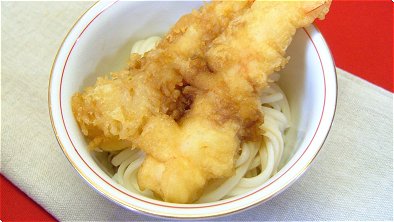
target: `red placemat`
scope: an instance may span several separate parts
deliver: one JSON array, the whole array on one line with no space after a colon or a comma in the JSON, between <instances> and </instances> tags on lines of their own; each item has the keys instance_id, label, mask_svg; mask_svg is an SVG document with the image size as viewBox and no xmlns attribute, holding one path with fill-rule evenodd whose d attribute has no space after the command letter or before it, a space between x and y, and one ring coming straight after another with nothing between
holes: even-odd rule
<instances>
[{"instance_id":1,"label":"red placemat","mask_svg":"<svg viewBox=\"0 0 394 222\"><path fill-rule=\"evenodd\" d=\"M337 66L389 91L393 92L393 16L394 3L388 0L384 1L341 1L333 2L329 13L324 21L317 21L316 23L326 39L334 57Z\"/></svg>"},{"instance_id":2,"label":"red placemat","mask_svg":"<svg viewBox=\"0 0 394 222\"><path fill-rule=\"evenodd\" d=\"M316 22L319 28L323 34L330 47L337 66L362 78L370 82L393 92L393 15L394 3L388 0L384 1L337 1L332 4L331 9L325 20ZM1 206L0 219L4 221L56 221L53 217L26 195L8 181L2 175L0 179L1 193Z\"/></svg>"},{"instance_id":3,"label":"red placemat","mask_svg":"<svg viewBox=\"0 0 394 222\"><path fill-rule=\"evenodd\" d=\"M0 185L1 190L0 194L1 200L0 204L1 209L0 218L3 221L55 221L55 218L44 210L44 209L25 194L15 186L2 175L1 174Z\"/></svg>"}]
</instances>

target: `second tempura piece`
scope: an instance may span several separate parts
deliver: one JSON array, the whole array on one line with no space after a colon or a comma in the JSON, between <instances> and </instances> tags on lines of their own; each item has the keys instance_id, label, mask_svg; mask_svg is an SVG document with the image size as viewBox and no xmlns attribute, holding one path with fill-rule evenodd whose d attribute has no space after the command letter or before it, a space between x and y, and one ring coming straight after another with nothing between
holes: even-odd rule
<instances>
[{"instance_id":1,"label":"second tempura piece","mask_svg":"<svg viewBox=\"0 0 394 222\"><path fill-rule=\"evenodd\" d=\"M252 6L241 15L233 20L223 34L213 41L204 57L200 59L200 63L206 65L207 69L197 73L187 73L182 76L189 86L183 90L184 94L194 99L187 114L176 123L172 118L151 119L143 130L142 134L137 143L148 155L138 174L138 182L141 188L149 189L153 191L166 201L181 203L191 203L198 199L208 181L213 179L230 177L234 171L235 154L241 142L254 141L260 141L262 133L259 128L263 121L260 105L260 92L267 84L268 76L284 67L288 60L285 53L297 28L306 26L313 22L317 17L323 17L328 11L330 2L289 2L255 1Z\"/></svg>"}]
</instances>

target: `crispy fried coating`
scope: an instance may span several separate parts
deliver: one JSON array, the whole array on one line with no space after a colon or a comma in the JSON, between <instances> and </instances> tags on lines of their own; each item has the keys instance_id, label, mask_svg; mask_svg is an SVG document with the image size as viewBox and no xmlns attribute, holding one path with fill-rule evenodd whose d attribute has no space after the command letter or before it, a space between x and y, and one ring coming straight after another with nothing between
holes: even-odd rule
<instances>
[{"instance_id":1,"label":"crispy fried coating","mask_svg":"<svg viewBox=\"0 0 394 222\"><path fill-rule=\"evenodd\" d=\"M236 154L242 142L261 140L261 133L259 127L264 119L260 107L259 96L262 89L267 86L267 79L270 74L283 68L289 58L284 55L297 28L303 27L324 16L328 11L330 1L277 2L273 1L229 1L208 3L199 10L182 17L157 48L140 57L136 55L132 56L129 70L116 75L112 79L100 78L94 86L73 97L73 112L84 133L90 140L92 146L98 146L105 150L121 149L131 144L143 150L148 155L138 173L138 183L141 189L150 189L165 201L179 203L192 203L200 197L207 182L213 179L230 177L233 173Z\"/></svg>"},{"instance_id":2,"label":"crispy fried coating","mask_svg":"<svg viewBox=\"0 0 394 222\"><path fill-rule=\"evenodd\" d=\"M235 154L237 149L242 141L258 140L259 132L258 128L262 122L259 99L260 92L267 84L267 79L270 74L283 68L288 59L284 54L297 28L308 25L317 17L324 15L327 11L329 4L321 6L320 2L265 2L257 1L244 14L233 20L223 34L213 41L200 64L208 68L204 72L194 73L190 72L183 76L190 89L183 92L193 97L193 102L189 111L179 122L178 127L174 120L164 118L148 124L149 128L144 128L142 135L139 139L139 147L146 151L150 158L154 158L156 162L150 161L143 164L138 176L138 181L141 188L151 189L166 201L181 203L191 203L199 198L205 185L210 179L225 178L231 176L234 170ZM172 169L174 162L183 161L176 170ZM165 134L159 134L164 128L168 128ZM159 127L168 124L172 127ZM152 173L156 177L149 177Z\"/></svg>"},{"instance_id":3,"label":"crispy fried coating","mask_svg":"<svg viewBox=\"0 0 394 222\"><path fill-rule=\"evenodd\" d=\"M118 73L113 73L110 78L106 77L99 78L94 86L86 88L83 93L76 93L72 99L72 109L75 117L84 135L88 137L90 148L98 147L107 151L118 150L135 145L133 141L139 136L145 123L153 116L164 113L175 119L179 119L189 105L190 101L182 96L181 89L184 84L182 73L191 72L197 72L199 69L192 59L202 57L211 41L217 37L227 26L229 22L251 4L249 1L236 2L217 3L208 4L200 9L182 17L155 49L148 52L142 58L136 54L131 55L128 69Z\"/></svg>"},{"instance_id":4,"label":"crispy fried coating","mask_svg":"<svg viewBox=\"0 0 394 222\"><path fill-rule=\"evenodd\" d=\"M138 176L138 183L140 188L152 190L167 202L190 203L196 200L200 196L207 181L212 178L225 178L233 175L234 165L234 158L237 150L240 146L240 140L237 134L240 126L234 121L224 121L223 124L216 124L210 119L209 115L215 115L216 109L212 104L218 102L219 98L213 92L206 95L197 95L189 112L177 123L173 119L163 115L152 118L145 126L141 135L137 140L138 146L146 152L149 158L153 158L156 161L145 161L140 169Z\"/></svg>"}]
</instances>

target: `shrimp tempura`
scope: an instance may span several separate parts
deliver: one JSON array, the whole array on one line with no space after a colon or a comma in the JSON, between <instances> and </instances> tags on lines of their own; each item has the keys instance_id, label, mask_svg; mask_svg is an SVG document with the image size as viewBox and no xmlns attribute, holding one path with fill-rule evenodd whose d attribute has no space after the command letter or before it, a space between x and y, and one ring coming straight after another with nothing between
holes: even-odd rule
<instances>
[{"instance_id":1,"label":"shrimp tempura","mask_svg":"<svg viewBox=\"0 0 394 222\"><path fill-rule=\"evenodd\" d=\"M135 147L134 141L138 138L145 124L151 117L161 114L165 114L175 119L179 119L190 104L189 100L182 95L181 90L185 84L181 73L194 73L199 68L199 64L192 59L202 57L211 41L221 34L230 22L240 13L252 4L248 1L236 1L232 2L216 2L206 5L200 9L182 17L159 44L156 49L148 52L142 58L136 54L131 55L129 69L116 73L112 73L110 78L99 78L94 86L86 88L83 93L76 93L72 99L72 109L75 117L84 135L88 137L90 148L98 147L107 151L121 150L127 147Z\"/></svg>"},{"instance_id":2,"label":"shrimp tempura","mask_svg":"<svg viewBox=\"0 0 394 222\"><path fill-rule=\"evenodd\" d=\"M212 42L204 57L198 59L201 66L207 68L193 73L183 73L183 77L188 86L183 89L182 93L189 97L193 98L190 110L178 122L164 115L150 119L143 129L141 136L137 140L137 145L147 153L147 157L138 174L138 183L142 189L150 189L166 201L180 203L192 203L198 199L208 181L214 179L230 177L234 172L234 164L237 150L242 142L259 141L262 134L259 128L263 120L260 108L259 96L262 89L267 86L267 79L270 74L283 68L289 59L285 56L285 52L291 41L296 29L310 24L317 18L322 18L328 12L330 1L305 1L301 2L267 1L255 1L252 6L241 15L233 20L222 34Z\"/></svg>"}]
</instances>

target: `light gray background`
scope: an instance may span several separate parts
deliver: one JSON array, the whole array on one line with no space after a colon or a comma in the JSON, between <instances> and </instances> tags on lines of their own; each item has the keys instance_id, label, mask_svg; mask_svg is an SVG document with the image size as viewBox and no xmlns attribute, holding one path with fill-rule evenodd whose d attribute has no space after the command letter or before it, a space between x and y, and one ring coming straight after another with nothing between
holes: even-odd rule
<instances>
[{"instance_id":1,"label":"light gray background","mask_svg":"<svg viewBox=\"0 0 394 222\"><path fill-rule=\"evenodd\" d=\"M47 105L47 88L50 69L57 50L66 34L78 17L94 3L90 2L2 2L1 17L2 52L1 67L2 80L1 95L2 127L1 170L4 175L57 218L63 220L153 220L153 218L128 211L99 195L84 182L68 162L57 143L50 123ZM223 221L232 220L393 220L393 99L392 94L338 69L339 94L336 117L331 131L323 148L311 168L296 182L281 194L267 202L247 211L218 219Z\"/></svg>"}]
</instances>

